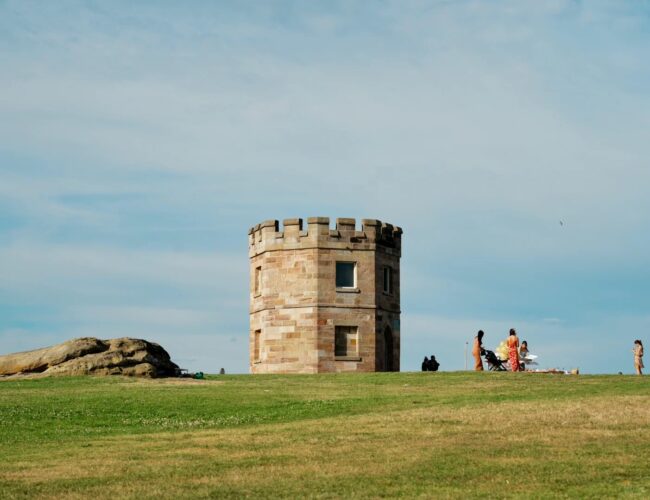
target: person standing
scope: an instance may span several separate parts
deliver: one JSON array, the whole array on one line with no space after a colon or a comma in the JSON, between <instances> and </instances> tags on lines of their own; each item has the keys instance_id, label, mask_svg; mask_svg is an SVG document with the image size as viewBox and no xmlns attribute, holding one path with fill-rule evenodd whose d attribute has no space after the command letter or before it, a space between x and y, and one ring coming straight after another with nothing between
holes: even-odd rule
<instances>
[{"instance_id":1,"label":"person standing","mask_svg":"<svg viewBox=\"0 0 650 500\"><path fill-rule=\"evenodd\" d=\"M509 354L509 359L512 371L515 372L520 370L519 361L519 340L517 336L514 328L511 328L509 332L509 337L507 341L507 345Z\"/></svg>"},{"instance_id":2,"label":"person standing","mask_svg":"<svg viewBox=\"0 0 650 500\"><path fill-rule=\"evenodd\" d=\"M482 339L485 333L481 330L479 330L477 335L474 339L472 354L475 359L475 371L482 371L484 370L482 362L481 354L483 353Z\"/></svg>"},{"instance_id":3,"label":"person standing","mask_svg":"<svg viewBox=\"0 0 650 500\"><path fill-rule=\"evenodd\" d=\"M644 367L642 357L643 359L643 346L641 340L637 339L634 343L633 354L634 352L634 360L635 368L637 375L642 375L642 370Z\"/></svg>"}]
</instances>

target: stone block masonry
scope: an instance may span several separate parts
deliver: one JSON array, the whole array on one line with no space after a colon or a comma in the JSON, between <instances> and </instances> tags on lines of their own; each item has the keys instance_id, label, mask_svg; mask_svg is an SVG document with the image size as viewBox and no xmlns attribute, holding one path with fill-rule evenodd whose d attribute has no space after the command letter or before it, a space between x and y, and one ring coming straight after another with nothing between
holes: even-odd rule
<instances>
[{"instance_id":1,"label":"stone block masonry","mask_svg":"<svg viewBox=\"0 0 650 500\"><path fill-rule=\"evenodd\" d=\"M353 218L338 218L334 229L330 229L330 220L326 217L311 217L304 229L302 219L284 219L281 229L278 220L268 220L249 229L250 287L250 369L252 373L303 373L368 371L400 371L400 267L402 229L373 219L363 219L359 231Z\"/></svg>"}]
</instances>

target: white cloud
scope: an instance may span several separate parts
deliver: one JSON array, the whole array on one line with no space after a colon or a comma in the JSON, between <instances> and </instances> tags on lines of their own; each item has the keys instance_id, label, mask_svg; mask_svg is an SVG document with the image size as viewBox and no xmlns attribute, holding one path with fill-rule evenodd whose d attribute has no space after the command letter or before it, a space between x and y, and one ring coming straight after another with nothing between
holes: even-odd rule
<instances>
[{"instance_id":1,"label":"white cloud","mask_svg":"<svg viewBox=\"0 0 650 500\"><path fill-rule=\"evenodd\" d=\"M23 242L0 248L0 261L5 263L0 269L0 289L8 296L14 298L45 299L55 302L68 299L87 301L98 300L121 301L120 297L131 297L136 289L141 296L147 286L152 291L154 301L162 292L173 297L165 299L168 304L176 293L182 302L187 302L189 296L203 304L219 299L226 308L246 298L248 267L245 256L181 252L133 250L119 248L61 245L32 242Z\"/></svg>"},{"instance_id":2,"label":"white cloud","mask_svg":"<svg viewBox=\"0 0 650 500\"><path fill-rule=\"evenodd\" d=\"M65 311L70 317L91 325L99 324L108 329L112 328L117 324L122 325L127 324L134 330L143 327L170 330L185 328L194 328L217 322L217 318L214 311L210 312L205 310L184 308L164 307L122 306L103 306L99 305L80 308L73 307Z\"/></svg>"}]
</instances>

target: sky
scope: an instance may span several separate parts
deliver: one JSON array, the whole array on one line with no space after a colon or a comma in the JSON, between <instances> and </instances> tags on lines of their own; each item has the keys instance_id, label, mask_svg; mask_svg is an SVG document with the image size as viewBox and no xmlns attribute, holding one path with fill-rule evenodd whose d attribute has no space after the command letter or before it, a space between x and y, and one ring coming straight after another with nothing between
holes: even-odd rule
<instances>
[{"instance_id":1,"label":"sky","mask_svg":"<svg viewBox=\"0 0 650 500\"><path fill-rule=\"evenodd\" d=\"M544 367L578 368L585 373L633 373L633 339L650 342L650 2L644 0L418 1L58 1L0 0L0 354L39 348L79 336L144 338L162 344L181 367L208 372L248 372L248 228L264 220L314 216L375 218L403 227L401 353L402 371L418 370L423 356L435 354L443 370L464 370L466 345L483 328L487 347L494 348L514 326Z\"/></svg>"}]
</instances>

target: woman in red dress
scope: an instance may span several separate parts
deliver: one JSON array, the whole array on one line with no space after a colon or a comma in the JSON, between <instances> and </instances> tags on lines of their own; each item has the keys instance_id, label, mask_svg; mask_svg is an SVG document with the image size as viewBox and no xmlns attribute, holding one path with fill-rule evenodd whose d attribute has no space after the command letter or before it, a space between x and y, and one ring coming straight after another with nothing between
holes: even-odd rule
<instances>
[{"instance_id":1,"label":"woman in red dress","mask_svg":"<svg viewBox=\"0 0 650 500\"><path fill-rule=\"evenodd\" d=\"M510 328L509 337L507 341L507 344L509 352L509 360L512 371L519 371L519 340L517 336L514 328Z\"/></svg>"},{"instance_id":2,"label":"woman in red dress","mask_svg":"<svg viewBox=\"0 0 650 500\"><path fill-rule=\"evenodd\" d=\"M483 371L483 367L481 355L483 351L482 340L484 333L482 330L479 330L477 335L474 339L472 353L475 359L475 371Z\"/></svg>"}]
</instances>

